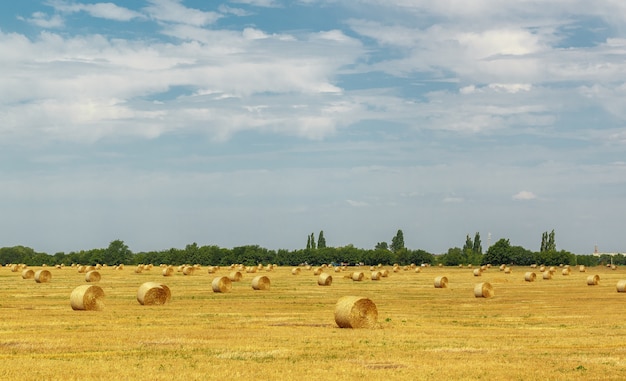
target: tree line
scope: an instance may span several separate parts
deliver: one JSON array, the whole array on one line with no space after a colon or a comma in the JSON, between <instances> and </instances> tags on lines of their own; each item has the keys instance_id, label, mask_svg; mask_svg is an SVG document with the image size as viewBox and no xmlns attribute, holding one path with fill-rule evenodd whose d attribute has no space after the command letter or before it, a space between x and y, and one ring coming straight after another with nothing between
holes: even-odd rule
<instances>
[{"instance_id":1,"label":"tree line","mask_svg":"<svg viewBox=\"0 0 626 381\"><path fill-rule=\"evenodd\" d=\"M591 266L610 263L621 265L626 265L626 258L622 253L612 257L607 256L577 255L564 250L557 250L554 231L543 234L540 251L534 252L520 246L511 245L509 239L500 239L483 252L480 234L476 233L473 238L467 234L463 247L450 248L446 253L437 255L421 249L414 250L405 248L403 231L399 229L389 245L386 241L378 242L373 249L356 248L352 244L341 247L327 246L323 230L319 233L317 241L313 233L307 236L306 248L291 250L283 249L273 250L254 245L249 245L227 248L211 245L200 246L196 243L189 244L182 248L172 248L158 251L134 252L120 239L112 241L107 248L93 249L67 253L59 252L52 255L36 251L31 248L23 246L5 247L0 248L0 264L23 263L32 266L80 263L85 265L105 264L109 265L128 264L169 264L173 265L192 264L225 266L236 263L252 266L261 263L293 266L305 263L313 265L330 264L339 264L390 265L396 263L402 265L415 264L444 265L448 266L494 264L527 265L533 264L556 265L562 264Z\"/></svg>"}]
</instances>

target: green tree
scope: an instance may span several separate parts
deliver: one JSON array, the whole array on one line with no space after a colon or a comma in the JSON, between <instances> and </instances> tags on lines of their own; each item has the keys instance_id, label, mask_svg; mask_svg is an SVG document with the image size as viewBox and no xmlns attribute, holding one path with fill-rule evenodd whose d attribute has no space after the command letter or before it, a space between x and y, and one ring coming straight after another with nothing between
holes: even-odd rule
<instances>
[{"instance_id":1,"label":"green tree","mask_svg":"<svg viewBox=\"0 0 626 381\"><path fill-rule=\"evenodd\" d=\"M401 229L399 229L395 237L393 237L392 242L390 247L391 251L395 253L405 248L403 233Z\"/></svg>"},{"instance_id":2,"label":"green tree","mask_svg":"<svg viewBox=\"0 0 626 381\"><path fill-rule=\"evenodd\" d=\"M314 233L311 233L310 238L310 242L311 242L310 246L311 246L310 248L314 250L316 249L316 245L315 240Z\"/></svg>"},{"instance_id":3,"label":"green tree","mask_svg":"<svg viewBox=\"0 0 626 381\"><path fill-rule=\"evenodd\" d=\"M104 264L105 263L108 265L117 265L125 263L127 264L132 262L132 251L128 247L123 241L118 239L111 242L108 247L102 254Z\"/></svg>"},{"instance_id":4,"label":"green tree","mask_svg":"<svg viewBox=\"0 0 626 381\"><path fill-rule=\"evenodd\" d=\"M318 242L317 246L319 250L320 249L326 248L326 241L325 239L323 230L321 230L318 237Z\"/></svg>"},{"instance_id":5,"label":"green tree","mask_svg":"<svg viewBox=\"0 0 626 381\"><path fill-rule=\"evenodd\" d=\"M481 255L483 254L482 250L482 246L481 242L480 233L478 232L476 232L473 244L473 252L476 254Z\"/></svg>"},{"instance_id":6,"label":"green tree","mask_svg":"<svg viewBox=\"0 0 626 381\"><path fill-rule=\"evenodd\" d=\"M388 243L383 241L384 242L378 242L375 246L375 250L389 250L389 248Z\"/></svg>"},{"instance_id":7,"label":"green tree","mask_svg":"<svg viewBox=\"0 0 626 381\"><path fill-rule=\"evenodd\" d=\"M495 243L491 246L489 248L483 257L482 264L488 264L488 263L496 265L501 264L507 264L511 263L511 248L509 240L502 238Z\"/></svg>"},{"instance_id":8,"label":"green tree","mask_svg":"<svg viewBox=\"0 0 626 381\"><path fill-rule=\"evenodd\" d=\"M311 237L309 234L307 237L307 243L306 248L307 250L311 249Z\"/></svg>"}]
</instances>

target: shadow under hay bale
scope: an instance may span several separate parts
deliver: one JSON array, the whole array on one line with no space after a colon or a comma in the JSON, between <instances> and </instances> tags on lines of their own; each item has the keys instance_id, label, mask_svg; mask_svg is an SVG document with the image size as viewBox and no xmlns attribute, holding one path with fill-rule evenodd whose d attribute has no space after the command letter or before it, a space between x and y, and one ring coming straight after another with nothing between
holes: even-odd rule
<instances>
[{"instance_id":1,"label":"shadow under hay bale","mask_svg":"<svg viewBox=\"0 0 626 381\"><path fill-rule=\"evenodd\" d=\"M318 282L317 280L318 285L323 286L330 286L332 283L333 278L332 277L330 274L325 273L321 273L318 278Z\"/></svg>"},{"instance_id":2,"label":"shadow under hay bale","mask_svg":"<svg viewBox=\"0 0 626 381\"><path fill-rule=\"evenodd\" d=\"M52 276L51 277L51 272L47 270L39 270L35 273L34 277L36 282L39 283L46 283L50 281Z\"/></svg>"},{"instance_id":3,"label":"shadow under hay bale","mask_svg":"<svg viewBox=\"0 0 626 381\"><path fill-rule=\"evenodd\" d=\"M73 310L78 310L99 311L103 309L104 305L103 301L104 295L103 289L95 285L82 285L75 288L70 295L70 303Z\"/></svg>"},{"instance_id":4,"label":"shadow under hay bale","mask_svg":"<svg viewBox=\"0 0 626 381\"><path fill-rule=\"evenodd\" d=\"M266 276L258 276L254 278L253 277L252 283L251 285L254 290L269 290L270 288L270 279Z\"/></svg>"},{"instance_id":5,"label":"shadow under hay bale","mask_svg":"<svg viewBox=\"0 0 626 381\"><path fill-rule=\"evenodd\" d=\"M101 279L101 275L98 271L94 270L90 271L88 271L85 275L85 281L88 282L99 282Z\"/></svg>"},{"instance_id":6,"label":"shadow under hay bale","mask_svg":"<svg viewBox=\"0 0 626 381\"><path fill-rule=\"evenodd\" d=\"M448 284L448 278L444 276L438 276L440 277L436 277L434 281L434 287L437 288L447 288Z\"/></svg>"},{"instance_id":7,"label":"shadow under hay bale","mask_svg":"<svg viewBox=\"0 0 626 381\"><path fill-rule=\"evenodd\" d=\"M493 296L494 292L493 288L491 284L487 282L483 282L483 283L476 284L474 288L474 293L475 297L480 298L480 297L485 298L489 298Z\"/></svg>"},{"instance_id":8,"label":"shadow under hay bale","mask_svg":"<svg viewBox=\"0 0 626 381\"><path fill-rule=\"evenodd\" d=\"M341 328L373 328L376 326L378 314L376 306L370 299L356 296L344 296L339 299L336 305L334 314L336 324Z\"/></svg>"},{"instance_id":9,"label":"shadow under hay bale","mask_svg":"<svg viewBox=\"0 0 626 381\"><path fill-rule=\"evenodd\" d=\"M226 293L231 291L232 289L232 282L229 277L223 276L221 277L217 277L213 279L212 284L212 288L213 292L218 293Z\"/></svg>"},{"instance_id":10,"label":"shadow under hay bale","mask_svg":"<svg viewBox=\"0 0 626 381\"><path fill-rule=\"evenodd\" d=\"M137 301L142 305L161 305L167 303L171 298L171 293L170 289L166 285L155 282L146 282L140 286L137 292Z\"/></svg>"}]
</instances>

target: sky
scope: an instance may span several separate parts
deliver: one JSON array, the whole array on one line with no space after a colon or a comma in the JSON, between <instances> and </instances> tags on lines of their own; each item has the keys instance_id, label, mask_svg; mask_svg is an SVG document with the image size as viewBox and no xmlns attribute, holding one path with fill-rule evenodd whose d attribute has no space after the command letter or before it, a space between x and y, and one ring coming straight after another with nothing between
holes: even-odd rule
<instances>
[{"instance_id":1,"label":"sky","mask_svg":"<svg viewBox=\"0 0 626 381\"><path fill-rule=\"evenodd\" d=\"M401 228L407 248L439 254L464 245L466 235L480 234L484 250L501 238L538 252L543 232L554 230L557 248L580 254L626 251L626 2L619 0L472 0L215 0L114 0L110 2L61 0L24 0L0 2L0 247L23 245L49 254L107 247L112 240L121 239L135 252L181 248L190 243L231 247L253 244L272 249L304 249L309 235L323 230L328 246L372 248L379 242L390 242Z\"/></svg>"}]
</instances>

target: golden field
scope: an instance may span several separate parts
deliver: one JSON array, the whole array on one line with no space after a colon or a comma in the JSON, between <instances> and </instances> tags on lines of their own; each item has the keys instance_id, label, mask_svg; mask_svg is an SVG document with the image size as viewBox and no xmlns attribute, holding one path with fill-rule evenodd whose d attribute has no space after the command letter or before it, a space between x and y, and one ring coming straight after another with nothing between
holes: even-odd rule
<instances>
[{"instance_id":1,"label":"golden field","mask_svg":"<svg viewBox=\"0 0 626 381\"><path fill-rule=\"evenodd\" d=\"M233 283L229 293L213 293L210 282L217 276L227 276L232 270L223 268L210 275L204 267L189 276L178 272L164 278L159 267L136 274L132 265L121 271L102 267L100 282L94 283L105 291L103 311L74 311L70 306L70 294L75 287L85 284L85 275L68 266L61 269L49 267L51 281L39 284L4 266L0 270L0 379L7 380L408 380L626 380L626 326L622 320L626 304L626 294L615 291L618 280L626 279L626 269L588 268L584 273L574 266L570 275L564 276L558 267L551 280L544 280L538 269L514 267L509 275L492 267L476 278L470 268L422 268L420 274L411 269L392 273L378 281L371 281L369 266L357 269L366 275L360 283L349 278L355 267L339 273L326 269L333 277L332 286L317 286L317 275L303 267L300 275L292 275L290 266L253 274L242 271L243 280ZM370 298L378 308L378 327L371 329L339 329L334 321L336 300L348 294ZM137 303L138 286L151 280L168 285L173 296L166 305L144 306ZM496 294L490 298L475 298L474 285L481 282L490 282ZM252 290L251 281L257 275L270 277L270 290ZM436 276L447 276L449 287L437 289L433 283ZM599 285L588 286L586 280L589 275L600 275ZM526 283L524 273L534 270L538 279Z\"/></svg>"}]
</instances>

